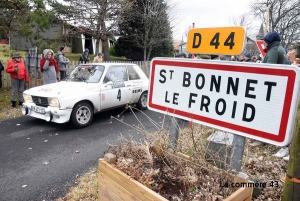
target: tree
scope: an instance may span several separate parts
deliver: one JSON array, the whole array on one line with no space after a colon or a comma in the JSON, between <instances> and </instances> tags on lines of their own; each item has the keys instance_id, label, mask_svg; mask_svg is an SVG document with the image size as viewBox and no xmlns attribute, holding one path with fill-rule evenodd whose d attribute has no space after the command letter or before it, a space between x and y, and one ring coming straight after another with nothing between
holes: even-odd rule
<instances>
[{"instance_id":1,"label":"tree","mask_svg":"<svg viewBox=\"0 0 300 201\"><path fill-rule=\"evenodd\" d=\"M18 0L10 0L6 1L0 1L0 34L5 36L11 33L21 36L25 37L29 41L41 39L41 35L39 33L48 27L49 27L54 18L53 12L47 10L43 0L33 0L35 1L27 0L22 1Z\"/></svg>"},{"instance_id":2,"label":"tree","mask_svg":"<svg viewBox=\"0 0 300 201\"><path fill-rule=\"evenodd\" d=\"M121 18L121 13L125 11L129 6L125 0L74 0L69 3L54 0L50 2L50 4L56 12L57 17L77 26L86 32L88 32L96 41L96 50L100 49L99 48L99 43L101 39L102 45L102 50L104 54L104 60L109 61L110 57L108 50L108 38L113 36L115 32L117 23ZM70 32L69 35L75 37L78 32L78 28L75 32Z\"/></svg>"},{"instance_id":3,"label":"tree","mask_svg":"<svg viewBox=\"0 0 300 201\"><path fill-rule=\"evenodd\" d=\"M266 20L266 7L269 7L269 31L276 31L280 34L282 38L282 42L283 46L287 48L295 42L299 42L300 38L300 28L299 30L300 22L300 5L299 0L291 0L287 1L281 0L256 0L251 3L251 13L256 17L261 19L265 24Z\"/></svg>"},{"instance_id":4,"label":"tree","mask_svg":"<svg viewBox=\"0 0 300 201\"><path fill-rule=\"evenodd\" d=\"M131 9L123 13L123 18L124 20L119 23L120 31L122 38L123 42L127 41L131 41L135 49L141 48L143 53L143 61L149 61L152 56L152 53L155 49L155 56L160 51L159 55L169 56L172 48L172 34L170 25L169 21L168 10L171 8L166 1L162 0L154 0L150 1L146 0L128 0L131 6ZM163 46L169 51L167 55L160 50Z\"/></svg>"}]
</instances>

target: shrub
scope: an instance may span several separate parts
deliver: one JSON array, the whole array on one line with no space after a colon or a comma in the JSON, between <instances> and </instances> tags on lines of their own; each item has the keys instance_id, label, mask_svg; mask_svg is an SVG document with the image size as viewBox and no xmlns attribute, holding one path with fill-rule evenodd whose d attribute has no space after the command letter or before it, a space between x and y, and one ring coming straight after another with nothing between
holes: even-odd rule
<instances>
[{"instance_id":1,"label":"shrub","mask_svg":"<svg viewBox=\"0 0 300 201\"><path fill-rule=\"evenodd\" d=\"M116 52L115 51L114 46L110 46L109 50L109 54L113 56L116 56Z\"/></svg>"}]
</instances>

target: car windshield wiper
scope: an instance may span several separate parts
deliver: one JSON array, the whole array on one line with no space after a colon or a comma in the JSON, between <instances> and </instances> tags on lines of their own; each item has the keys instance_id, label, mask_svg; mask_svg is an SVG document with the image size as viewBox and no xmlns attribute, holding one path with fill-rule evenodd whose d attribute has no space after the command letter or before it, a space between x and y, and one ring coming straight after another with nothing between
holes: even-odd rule
<instances>
[{"instance_id":1,"label":"car windshield wiper","mask_svg":"<svg viewBox=\"0 0 300 201\"><path fill-rule=\"evenodd\" d=\"M87 81L83 78L77 78L80 80L84 82L85 82Z\"/></svg>"}]
</instances>

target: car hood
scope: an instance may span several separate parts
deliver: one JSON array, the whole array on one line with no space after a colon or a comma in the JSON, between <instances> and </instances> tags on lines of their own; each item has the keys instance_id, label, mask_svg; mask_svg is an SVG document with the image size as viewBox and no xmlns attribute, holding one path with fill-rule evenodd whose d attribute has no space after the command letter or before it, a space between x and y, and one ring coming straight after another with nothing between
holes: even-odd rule
<instances>
[{"instance_id":1,"label":"car hood","mask_svg":"<svg viewBox=\"0 0 300 201\"><path fill-rule=\"evenodd\" d=\"M63 81L55 83L39 86L31 88L23 92L26 94L35 96L48 97L56 97L72 93L77 93L85 91L85 92L90 89L96 87L95 83L76 82L72 82Z\"/></svg>"}]
</instances>

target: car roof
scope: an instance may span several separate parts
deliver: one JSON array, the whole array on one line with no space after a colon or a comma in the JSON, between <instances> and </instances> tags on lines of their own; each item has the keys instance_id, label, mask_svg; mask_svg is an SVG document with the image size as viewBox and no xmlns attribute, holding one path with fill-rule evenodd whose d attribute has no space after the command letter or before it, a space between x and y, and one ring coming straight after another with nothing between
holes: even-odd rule
<instances>
[{"instance_id":1,"label":"car roof","mask_svg":"<svg viewBox=\"0 0 300 201\"><path fill-rule=\"evenodd\" d=\"M122 66L127 65L125 66L132 65L136 65L138 64L130 63L115 63L111 62L113 63L94 63L80 64L78 64L83 66L88 65L86 66L94 65L98 65L109 66L113 66L111 65L116 66Z\"/></svg>"}]
</instances>

